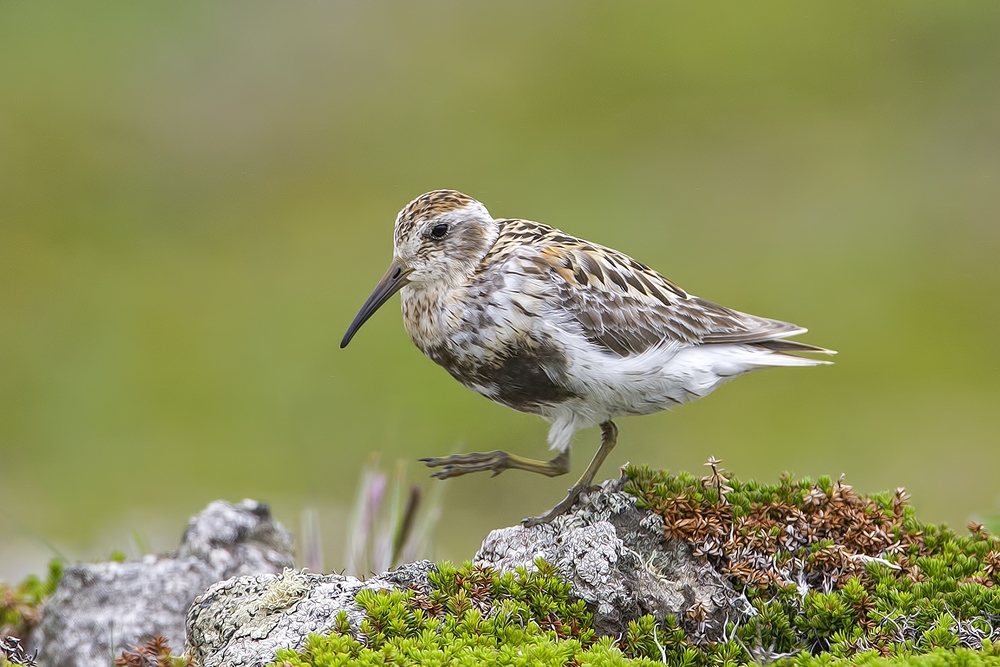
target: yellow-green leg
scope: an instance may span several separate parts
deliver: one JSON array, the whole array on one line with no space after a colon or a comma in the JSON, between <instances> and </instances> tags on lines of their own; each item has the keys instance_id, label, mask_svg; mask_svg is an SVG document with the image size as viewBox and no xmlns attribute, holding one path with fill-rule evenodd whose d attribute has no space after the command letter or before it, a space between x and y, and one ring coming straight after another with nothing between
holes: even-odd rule
<instances>
[{"instance_id":1,"label":"yellow-green leg","mask_svg":"<svg viewBox=\"0 0 1000 667\"><path fill-rule=\"evenodd\" d=\"M549 511L538 517L523 518L522 523L525 527L529 527L551 522L555 517L565 513L574 504L581 492L590 487L598 471L608 455L615 446L617 441L618 429L613 421L609 420L601 424L602 440L600 447L584 473L575 485L569 489L567 496L559 503Z\"/></svg>"},{"instance_id":2,"label":"yellow-green leg","mask_svg":"<svg viewBox=\"0 0 1000 667\"><path fill-rule=\"evenodd\" d=\"M429 467L441 467L432 476L441 479L446 479L476 472L491 471L493 477L508 469L518 469L553 477L565 474L570 470L568 450L561 452L550 461L542 461L514 455L501 450L485 453L458 454L445 457L424 458L418 459Z\"/></svg>"}]
</instances>

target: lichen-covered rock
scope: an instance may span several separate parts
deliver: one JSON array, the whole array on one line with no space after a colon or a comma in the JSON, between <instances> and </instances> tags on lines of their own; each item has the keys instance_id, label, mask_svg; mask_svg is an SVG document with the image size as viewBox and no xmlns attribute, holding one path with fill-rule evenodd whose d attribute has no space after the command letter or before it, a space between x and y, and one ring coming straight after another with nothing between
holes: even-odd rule
<instances>
[{"instance_id":1,"label":"lichen-covered rock","mask_svg":"<svg viewBox=\"0 0 1000 667\"><path fill-rule=\"evenodd\" d=\"M46 602L41 623L32 636L32 644L40 648L38 663L44 667L107 667L123 648L142 643L156 635L163 635L174 646L184 644L184 617L193 600L213 583L236 574L278 572L294 563L289 533L272 519L266 504L245 500L238 505L217 501L191 520L178 553L161 557L148 556L137 562L85 564L69 567L52 597Z\"/></svg>"},{"instance_id":2,"label":"lichen-covered rock","mask_svg":"<svg viewBox=\"0 0 1000 667\"><path fill-rule=\"evenodd\" d=\"M245 500L237 506L224 501L216 501L209 504L206 509L190 519L177 554L178 558L194 558L206 563L218 574L217 580L227 579L236 576L279 572L294 565L292 536L284 527L271 519L269 507L265 504L249 500Z\"/></svg>"},{"instance_id":3,"label":"lichen-covered rock","mask_svg":"<svg viewBox=\"0 0 1000 667\"><path fill-rule=\"evenodd\" d=\"M618 636L627 631L628 623L648 614L661 621L674 614L696 639L715 639L724 631L725 621L738 621L755 613L743 595L736 592L703 557L693 556L688 545L664 539L661 517L636 507L634 497L622 492L622 480L614 480L583 496L569 513L544 526L507 528L491 532L479 551L474 565L502 572L524 567L534 571L539 556L553 565L572 588L571 595L586 602L594 616L593 627L597 634ZM203 667L226 665L262 666L274 661L277 649L302 650L309 633L326 634L336 629L338 612L345 611L352 634L357 634L366 615L355 599L361 590L412 590L425 595L430 589L428 574L437 568L424 560L363 581L350 577L287 571L281 574L234 578L214 585L192 605L187 624L187 652Z\"/></svg>"},{"instance_id":4,"label":"lichen-covered rock","mask_svg":"<svg viewBox=\"0 0 1000 667\"><path fill-rule=\"evenodd\" d=\"M352 630L357 633L365 614L354 600L359 591L399 589L425 591L429 589L428 574L437 568L429 561L418 561L363 581L351 576L314 574L289 570L277 575L244 576L216 583L194 602L187 617L187 654L203 667L234 666L260 667L275 660L275 651L280 648L302 649L309 633L327 634L333 630L338 612L345 611Z\"/></svg>"},{"instance_id":5,"label":"lichen-covered rock","mask_svg":"<svg viewBox=\"0 0 1000 667\"><path fill-rule=\"evenodd\" d=\"M177 559L148 556L139 562L87 564L68 567L55 593L47 602L36 639L41 645L39 663L50 667L99 665L107 667L120 649L156 634L165 635L170 641L183 640L183 626L180 622L194 595L216 581L215 571L197 559Z\"/></svg>"},{"instance_id":6,"label":"lichen-covered rock","mask_svg":"<svg viewBox=\"0 0 1000 667\"><path fill-rule=\"evenodd\" d=\"M664 539L662 518L636 506L636 497L622 492L624 478L606 482L596 489L585 493L569 512L550 523L527 528L520 526L495 530L485 540L475 559L476 564L509 571L521 566L532 568L534 560L540 557L557 567L561 575L572 584L574 596L586 601L594 616L594 628L599 635L619 635L626 631L629 622L649 613L659 621L673 614L694 639L719 639L727 621L737 622L756 613L743 594L738 592L702 557L694 556L688 543Z\"/></svg>"}]
</instances>

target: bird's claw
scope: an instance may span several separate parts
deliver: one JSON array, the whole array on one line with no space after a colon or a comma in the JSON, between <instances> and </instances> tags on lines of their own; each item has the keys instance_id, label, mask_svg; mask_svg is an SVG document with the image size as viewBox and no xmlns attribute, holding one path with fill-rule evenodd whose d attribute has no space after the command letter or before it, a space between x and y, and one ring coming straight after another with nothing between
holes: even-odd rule
<instances>
[{"instance_id":1,"label":"bird's claw","mask_svg":"<svg viewBox=\"0 0 1000 667\"><path fill-rule=\"evenodd\" d=\"M557 517L568 512L576 502L582 492L589 489L589 485L584 486L578 485L569 489L566 497L546 513L536 517L529 517L522 519L521 523L523 527L528 528L552 522Z\"/></svg>"},{"instance_id":2,"label":"bird's claw","mask_svg":"<svg viewBox=\"0 0 1000 667\"><path fill-rule=\"evenodd\" d=\"M440 467L441 470L434 472L431 476L442 480L471 473L492 471L491 477L495 477L508 468L509 455L505 452L497 450L492 452L482 453L457 454L445 457L427 457L418 459L429 467Z\"/></svg>"}]
</instances>

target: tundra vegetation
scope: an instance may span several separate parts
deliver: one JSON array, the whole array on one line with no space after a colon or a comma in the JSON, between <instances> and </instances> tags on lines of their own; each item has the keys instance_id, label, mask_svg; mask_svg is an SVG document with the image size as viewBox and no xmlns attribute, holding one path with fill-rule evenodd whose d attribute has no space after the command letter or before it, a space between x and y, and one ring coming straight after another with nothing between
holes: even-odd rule
<instances>
[{"instance_id":1,"label":"tundra vegetation","mask_svg":"<svg viewBox=\"0 0 1000 667\"><path fill-rule=\"evenodd\" d=\"M802 667L826 665L1000 666L1000 538L982 525L970 522L968 534L918 521L903 489L864 497L841 480L782 477L775 485L737 479L709 460L709 475L671 474L639 466L627 467L626 491L637 498L637 504L661 516L666 537L687 542L747 597L757 614L727 623L720 641L711 641L703 611L692 606L682 617L669 616L661 622L648 615L633 622L622 636L596 636L586 604L574 599L555 567L539 559L534 568L502 573L467 562L459 567L443 561L431 578L431 592L362 590L356 600L368 614L359 628L351 628L343 613L331 635L310 635L302 651L280 650L272 667L347 665L675 665L681 667L711 667L780 663ZM39 602L52 591L62 569L55 562L46 580L31 578L19 587L4 587L0 614L7 635L31 629ZM161 642L123 652L116 664L132 666L187 664Z\"/></svg>"},{"instance_id":2,"label":"tundra vegetation","mask_svg":"<svg viewBox=\"0 0 1000 667\"><path fill-rule=\"evenodd\" d=\"M345 617L332 635L310 637L303 651L281 651L273 666L450 664L455 665L672 665L691 667L784 663L801 667L817 665L1000 665L1000 539L978 524L971 524L968 536L917 520L903 490L862 497L841 480L781 478L776 485L738 480L710 461L712 473L703 477L629 466L626 490L663 519L666 536L691 543L748 598L758 613L740 623L727 623L723 641L707 641L701 610L690 608L683 618L669 617L659 625L652 616L642 617L620 637L596 637L590 625L591 616L549 564L536 562L536 570L499 573L465 564L459 568L442 562L429 597L410 592L366 592L357 599L369 614L358 633L352 634Z\"/></svg>"}]
</instances>

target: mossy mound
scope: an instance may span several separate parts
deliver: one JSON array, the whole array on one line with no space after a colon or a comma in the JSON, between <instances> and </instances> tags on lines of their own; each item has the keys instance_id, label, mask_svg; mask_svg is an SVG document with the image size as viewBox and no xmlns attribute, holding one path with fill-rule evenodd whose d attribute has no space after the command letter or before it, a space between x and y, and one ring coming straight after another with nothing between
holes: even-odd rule
<instances>
[{"instance_id":1,"label":"mossy mound","mask_svg":"<svg viewBox=\"0 0 1000 667\"><path fill-rule=\"evenodd\" d=\"M352 637L346 613L340 612L337 631L328 636L311 635L303 652L279 650L275 666L294 667L348 665L565 665L658 665L648 658L628 659L644 652L645 630L636 624L629 636L616 641L609 637L595 638L584 602L570 598L570 585L558 578L556 568L538 559L536 571L498 572L465 563L460 569L443 562L431 577L432 591L428 596L411 591L361 591L355 600L367 612L359 638Z\"/></svg>"},{"instance_id":2,"label":"mossy mound","mask_svg":"<svg viewBox=\"0 0 1000 667\"><path fill-rule=\"evenodd\" d=\"M903 491L863 497L841 481L782 478L778 484L766 485L729 476L712 461L712 474L702 477L629 467L627 489L640 505L663 517L666 536L691 543L749 599L759 614L739 625L728 623L721 642L703 641L699 632L685 632L674 616L659 625L649 615L632 624L622 637L595 637L590 615L550 565L538 561L538 572L500 573L467 565L457 568L443 563L428 596L411 592L365 592L356 600L369 613L358 637L352 636L345 617L330 636L311 636L303 652L280 651L275 666L302 667L309 665L670 665L704 667L782 662L803 667L815 665L978 665L1000 667L1000 538L973 524L969 536L917 521ZM688 628L699 623L699 609L691 608L682 620Z\"/></svg>"},{"instance_id":3,"label":"mossy mound","mask_svg":"<svg viewBox=\"0 0 1000 667\"><path fill-rule=\"evenodd\" d=\"M0 581L0 639L8 637L26 637L39 621L42 601L54 592L63 574L63 564L61 560L55 559L49 563L49 569L45 580L31 574L21 584L11 585ZM0 653L0 666L3 658Z\"/></svg>"},{"instance_id":4,"label":"mossy mound","mask_svg":"<svg viewBox=\"0 0 1000 667\"><path fill-rule=\"evenodd\" d=\"M858 654L899 655L922 653L938 648L980 648L1000 638L1000 539L972 523L970 535L961 536L946 528L918 522L902 488L892 494L858 495L842 481L797 479L785 475L776 486L730 478L713 465L713 474L700 478L688 474L672 475L642 467L629 468L626 490L639 498L639 504L663 516L666 535L692 543L737 589L742 589L760 614L737 629L737 637L777 653L803 652L846 657Z\"/></svg>"},{"instance_id":5,"label":"mossy mound","mask_svg":"<svg viewBox=\"0 0 1000 667\"><path fill-rule=\"evenodd\" d=\"M21 584L13 585L0 581L0 667L11 665L35 665L33 652L26 652L20 638L27 637L37 625L40 619L42 604L55 590L63 574L63 563L59 558L49 562L49 570L45 580L31 574Z\"/></svg>"}]
</instances>

